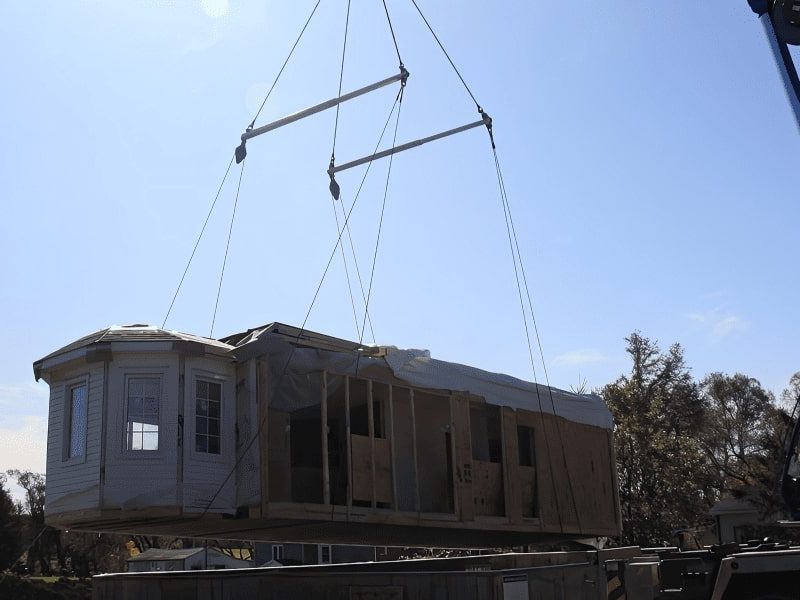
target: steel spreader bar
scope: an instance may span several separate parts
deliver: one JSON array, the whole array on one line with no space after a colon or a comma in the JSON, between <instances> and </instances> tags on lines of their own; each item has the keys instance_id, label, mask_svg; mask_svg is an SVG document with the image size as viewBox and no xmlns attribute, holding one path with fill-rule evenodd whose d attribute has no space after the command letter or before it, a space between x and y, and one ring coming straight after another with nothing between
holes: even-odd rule
<instances>
[{"instance_id":1,"label":"steel spreader bar","mask_svg":"<svg viewBox=\"0 0 800 600\"><path fill-rule=\"evenodd\" d=\"M418 139L362 158L336 166L331 166L327 172L332 177L336 173L382 158L407 150L453 135L481 126L486 126L491 129L491 120L485 112L483 118L474 122L423 138Z\"/></svg>"},{"instance_id":2,"label":"steel spreader bar","mask_svg":"<svg viewBox=\"0 0 800 600\"><path fill-rule=\"evenodd\" d=\"M345 102L399 81L405 83L410 73L402 66L398 74L397 74L377 82L313 106L289 115L260 127L246 130L241 136L242 143L236 150L236 163L242 162L246 155L245 144L247 140L297 121L312 115L337 106Z\"/></svg>"}]
</instances>

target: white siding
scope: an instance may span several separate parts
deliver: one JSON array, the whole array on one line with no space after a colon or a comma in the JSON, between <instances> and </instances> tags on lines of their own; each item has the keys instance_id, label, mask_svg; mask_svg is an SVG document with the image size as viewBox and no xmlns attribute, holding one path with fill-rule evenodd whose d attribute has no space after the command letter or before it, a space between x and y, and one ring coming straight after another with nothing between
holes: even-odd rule
<instances>
[{"instance_id":1,"label":"white siding","mask_svg":"<svg viewBox=\"0 0 800 600\"><path fill-rule=\"evenodd\" d=\"M235 473L230 476L222 489L219 489L234 467L236 459L236 429L235 425L236 413L236 390L235 367L229 359L197 358L187 358L185 362L185 380L184 393L183 500L184 510L191 512L201 512L208 508L209 512L232 512L236 509L235 494ZM219 455L195 451L195 406L194 383L198 378L216 381L222 384L221 421L221 450Z\"/></svg>"},{"instance_id":2,"label":"white siding","mask_svg":"<svg viewBox=\"0 0 800 600\"><path fill-rule=\"evenodd\" d=\"M115 354L115 358L111 364L109 376L109 396L107 400L108 423L106 433L105 483L103 492L103 508L136 510L157 507L168 507L173 508L177 506L177 474L178 402L179 362L176 354ZM159 439L157 451L130 451L125 449L126 405L127 390L126 381L129 376L157 376L161 378L161 394L159 412Z\"/></svg>"},{"instance_id":3,"label":"white siding","mask_svg":"<svg viewBox=\"0 0 800 600\"><path fill-rule=\"evenodd\" d=\"M59 371L50 381L50 393L47 452L46 495L45 513L49 516L72 511L97 509L99 504L100 465L103 409L104 362L79 365L68 370ZM65 421L66 386L85 380L88 385L87 418L87 433L85 455L77 458L65 460L65 447L68 425Z\"/></svg>"},{"instance_id":4,"label":"white siding","mask_svg":"<svg viewBox=\"0 0 800 600\"><path fill-rule=\"evenodd\" d=\"M259 440L254 438L258 432L258 400L256 390L257 383L256 360L252 359L246 363L237 366L237 374L236 415L238 430L236 454L240 459L236 469L237 506L251 506L260 504L260 473Z\"/></svg>"}]
</instances>

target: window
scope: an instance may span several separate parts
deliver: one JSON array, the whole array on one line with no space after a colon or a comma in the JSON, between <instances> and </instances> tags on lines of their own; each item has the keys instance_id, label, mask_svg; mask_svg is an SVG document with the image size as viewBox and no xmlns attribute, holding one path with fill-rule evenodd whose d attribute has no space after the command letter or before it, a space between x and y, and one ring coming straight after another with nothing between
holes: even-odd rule
<instances>
[{"instance_id":1,"label":"window","mask_svg":"<svg viewBox=\"0 0 800 600\"><path fill-rule=\"evenodd\" d=\"M518 438L519 466L535 467L535 451L534 432L532 428L521 426L517 427Z\"/></svg>"},{"instance_id":2,"label":"window","mask_svg":"<svg viewBox=\"0 0 800 600\"><path fill-rule=\"evenodd\" d=\"M283 545L272 545L272 560L278 561L282 561L284 556L284 551Z\"/></svg>"},{"instance_id":3,"label":"window","mask_svg":"<svg viewBox=\"0 0 800 600\"><path fill-rule=\"evenodd\" d=\"M67 413L65 421L68 425L67 436L65 447L66 460L85 456L87 436L88 386L85 381L68 386L67 391Z\"/></svg>"},{"instance_id":4,"label":"window","mask_svg":"<svg viewBox=\"0 0 800 600\"><path fill-rule=\"evenodd\" d=\"M158 450L159 414L161 391L161 380L157 377L130 377L127 381L127 391L126 406L127 410L126 433L126 449L134 451L151 451Z\"/></svg>"},{"instance_id":5,"label":"window","mask_svg":"<svg viewBox=\"0 0 800 600\"><path fill-rule=\"evenodd\" d=\"M331 545L318 545L318 564L331 564Z\"/></svg>"},{"instance_id":6,"label":"window","mask_svg":"<svg viewBox=\"0 0 800 600\"><path fill-rule=\"evenodd\" d=\"M197 452L220 455L221 439L221 431L220 427L222 384L198 379L195 384L195 423L196 427L195 438L195 448Z\"/></svg>"}]
</instances>

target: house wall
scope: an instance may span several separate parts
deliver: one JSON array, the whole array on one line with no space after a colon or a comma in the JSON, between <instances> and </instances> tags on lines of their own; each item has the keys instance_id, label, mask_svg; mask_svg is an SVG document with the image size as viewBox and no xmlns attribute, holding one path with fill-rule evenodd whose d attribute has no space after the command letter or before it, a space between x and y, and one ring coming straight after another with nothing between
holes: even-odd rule
<instances>
[{"instance_id":1,"label":"house wall","mask_svg":"<svg viewBox=\"0 0 800 600\"><path fill-rule=\"evenodd\" d=\"M236 462L236 408L235 369L231 360L206 358L186 358L184 367L183 430L183 507L186 512L196 512L205 510L230 512L236 508L234 477L228 477ZM195 383L200 380L218 383L222 385L221 412L221 445L219 454L198 451L195 442L197 420L196 415Z\"/></svg>"},{"instance_id":2,"label":"house wall","mask_svg":"<svg viewBox=\"0 0 800 600\"><path fill-rule=\"evenodd\" d=\"M109 383L108 387L105 468L105 483L103 487L103 508L132 510L159 507L178 508L182 503L179 499L178 443L180 432L178 424L179 384L180 357L174 353L152 354L115 354L109 369ZM125 450L126 402L126 378L131 376L154 376L160 378L161 388L159 423L158 450L136 451Z\"/></svg>"},{"instance_id":3,"label":"house wall","mask_svg":"<svg viewBox=\"0 0 800 600\"><path fill-rule=\"evenodd\" d=\"M50 396L48 421L46 493L45 516L73 511L95 509L99 508L104 385L105 379L105 362L93 362L54 372L49 376ZM66 448L69 426L67 389L71 384L86 381L88 388L86 449L83 457L69 459Z\"/></svg>"}]
</instances>

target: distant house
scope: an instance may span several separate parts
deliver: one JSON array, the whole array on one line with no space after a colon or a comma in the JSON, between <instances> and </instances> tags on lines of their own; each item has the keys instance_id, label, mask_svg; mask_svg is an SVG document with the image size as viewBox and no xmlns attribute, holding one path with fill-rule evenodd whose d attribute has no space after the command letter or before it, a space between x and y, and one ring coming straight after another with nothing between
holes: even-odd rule
<instances>
[{"instance_id":1,"label":"distant house","mask_svg":"<svg viewBox=\"0 0 800 600\"><path fill-rule=\"evenodd\" d=\"M387 549L382 547L351 545L340 545L258 542L255 545L255 565L260 566L280 566L301 565L334 564L372 561L384 559Z\"/></svg>"},{"instance_id":2,"label":"distant house","mask_svg":"<svg viewBox=\"0 0 800 600\"><path fill-rule=\"evenodd\" d=\"M205 569L231 569L252 567L254 562L233 558L212 548L204 548L171 549L159 549L155 548L149 549L128 560L127 565L128 572L171 571L200 570Z\"/></svg>"},{"instance_id":3,"label":"distant house","mask_svg":"<svg viewBox=\"0 0 800 600\"><path fill-rule=\"evenodd\" d=\"M729 496L720 500L710 509L709 513L715 520L719 543L744 542L753 537L755 530L771 524L764 520L757 507L746 500Z\"/></svg>"}]
</instances>

